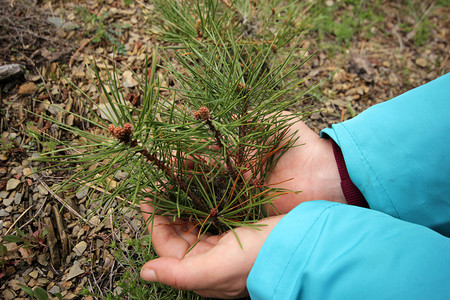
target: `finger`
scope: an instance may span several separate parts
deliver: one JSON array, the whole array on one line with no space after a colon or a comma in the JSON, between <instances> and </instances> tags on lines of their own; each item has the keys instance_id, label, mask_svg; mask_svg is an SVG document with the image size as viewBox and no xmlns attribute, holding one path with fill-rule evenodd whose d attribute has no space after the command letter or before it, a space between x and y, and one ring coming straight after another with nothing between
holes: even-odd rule
<instances>
[{"instance_id":1,"label":"finger","mask_svg":"<svg viewBox=\"0 0 450 300\"><path fill-rule=\"evenodd\" d=\"M141 208L144 218L148 223L148 230L150 235L152 239L152 243L156 251L159 256L170 256L179 258L183 257L190 246L188 242L179 236L175 229L175 225L170 225L170 220L166 217L155 215L153 213L153 208L148 203L141 202ZM153 216L153 220L149 219Z\"/></svg>"},{"instance_id":2,"label":"finger","mask_svg":"<svg viewBox=\"0 0 450 300\"><path fill-rule=\"evenodd\" d=\"M146 222L149 222L148 227L148 231L152 238L152 242L155 249L159 256L171 256L180 258L184 256L188 250L191 247L200 241L205 241L213 236L209 233L205 233L200 236L198 234L198 228L193 228L193 225L182 221L178 224L170 221L167 217L157 215L153 215L153 221L148 221L152 216L152 206L144 202L141 202L141 207L142 213ZM218 240L213 238L208 242L214 241L214 243ZM198 250L197 245L195 253Z\"/></svg>"},{"instance_id":3,"label":"finger","mask_svg":"<svg viewBox=\"0 0 450 300\"><path fill-rule=\"evenodd\" d=\"M164 257L153 260L145 264L141 271L141 278L148 281L157 281L181 290L191 290L204 296L209 297L218 297L225 298L245 295L246 291L245 283L248 273L241 274L238 267L234 264L227 264L224 260L229 260L227 252L218 251L215 248L210 251L182 259L168 257ZM239 265L246 263L243 261L239 261Z\"/></svg>"}]
</instances>

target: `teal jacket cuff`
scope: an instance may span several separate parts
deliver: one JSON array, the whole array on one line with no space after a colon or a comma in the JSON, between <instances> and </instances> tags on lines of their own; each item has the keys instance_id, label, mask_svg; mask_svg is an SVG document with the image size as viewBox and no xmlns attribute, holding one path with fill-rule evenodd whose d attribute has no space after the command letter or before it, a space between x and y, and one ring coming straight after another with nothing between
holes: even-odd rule
<instances>
[{"instance_id":1,"label":"teal jacket cuff","mask_svg":"<svg viewBox=\"0 0 450 300\"><path fill-rule=\"evenodd\" d=\"M450 293L450 240L426 227L406 222L376 211L353 206L324 201L309 201L298 206L284 217L273 230L264 244L247 279L247 288L252 299L393 299L446 299Z\"/></svg>"},{"instance_id":2,"label":"teal jacket cuff","mask_svg":"<svg viewBox=\"0 0 450 300\"><path fill-rule=\"evenodd\" d=\"M321 131L322 137L330 137L340 146L351 180L363 194L371 209L384 212L397 218L429 227L445 235L450 237L450 202L447 197L450 193L450 140L448 136L450 129L450 73L388 101L374 106L354 118Z\"/></svg>"}]
</instances>

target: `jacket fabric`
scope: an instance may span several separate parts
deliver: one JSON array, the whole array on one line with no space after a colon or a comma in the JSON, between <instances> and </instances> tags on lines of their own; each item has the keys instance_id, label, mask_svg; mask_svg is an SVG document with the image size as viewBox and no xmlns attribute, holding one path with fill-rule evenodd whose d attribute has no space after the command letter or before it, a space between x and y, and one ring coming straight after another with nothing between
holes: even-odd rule
<instances>
[{"instance_id":1,"label":"jacket fabric","mask_svg":"<svg viewBox=\"0 0 450 300\"><path fill-rule=\"evenodd\" d=\"M320 135L325 138L332 138L341 148L350 178L362 193L371 209L319 200L302 203L286 215L272 231L265 242L247 279L247 287L252 299L450 299L450 140L447 136L450 131L450 72L440 78L383 103L373 106L354 118L323 130Z\"/></svg>"}]
</instances>

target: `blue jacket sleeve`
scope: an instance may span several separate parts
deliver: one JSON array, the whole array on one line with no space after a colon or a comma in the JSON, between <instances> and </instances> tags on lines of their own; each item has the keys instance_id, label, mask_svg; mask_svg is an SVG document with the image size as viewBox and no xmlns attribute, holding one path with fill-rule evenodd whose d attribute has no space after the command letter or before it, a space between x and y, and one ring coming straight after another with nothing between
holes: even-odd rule
<instances>
[{"instance_id":1,"label":"blue jacket sleeve","mask_svg":"<svg viewBox=\"0 0 450 300\"><path fill-rule=\"evenodd\" d=\"M351 179L364 195L371 208L367 209L323 201L313 201L301 204L283 218L273 230L264 244L248 277L247 286L251 297L257 299L450 299L450 239L445 236L450 236L450 140L447 136L450 129L450 73L387 102L374 106L351 120L338 124L322 132L323 136L331 136L341 148Z\"/></svg>"},{"instance_id":2,"label":"blue jacket sleeve","mask_svg":"<svg viewBox=\"0 0 450 300\"><path fill-rule=\"evenodd\" d=\"M298 206L284 217L268 237L257 258L247 280L247 287L252 299L322 299L378 299L450 299L450 240L427 227L403 221L383 213L363 208L324 201L310 201Z\"/></svg>"},{"instance_id":3,"label":"blue jacket sleeve","mask_svg":"<svg viewBox=\"0 0 450 300\"><path fill-rule=\"evenodd\" d=\"M429 227L445 235L450 237L450 139L448 135L450 131L450 73L427 84L412 90L389 101L371 107L353 119L335 125L322 131L322 136L330 136L341 148L351 180L360 190L366 199L371 209L381 211L400 219Z\"/></svg>"}]
</instances>

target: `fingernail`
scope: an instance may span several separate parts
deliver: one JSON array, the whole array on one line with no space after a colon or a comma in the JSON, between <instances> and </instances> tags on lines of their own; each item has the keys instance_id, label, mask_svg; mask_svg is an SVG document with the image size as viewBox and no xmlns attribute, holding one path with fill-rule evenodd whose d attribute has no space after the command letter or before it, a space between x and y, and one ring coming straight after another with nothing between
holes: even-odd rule
<instances>
[{"instance_id":1,"label":"fingernail","mask_svg":"<svg viewBox=\"0 0 450 300\"><path fill-rule=\"evenodd\" d=\"M151 282L157 281L156 274L154 270L149 268L142 268L140 275L143 280L148 281L153 281Z\"/></svg>"}]
</instances>

